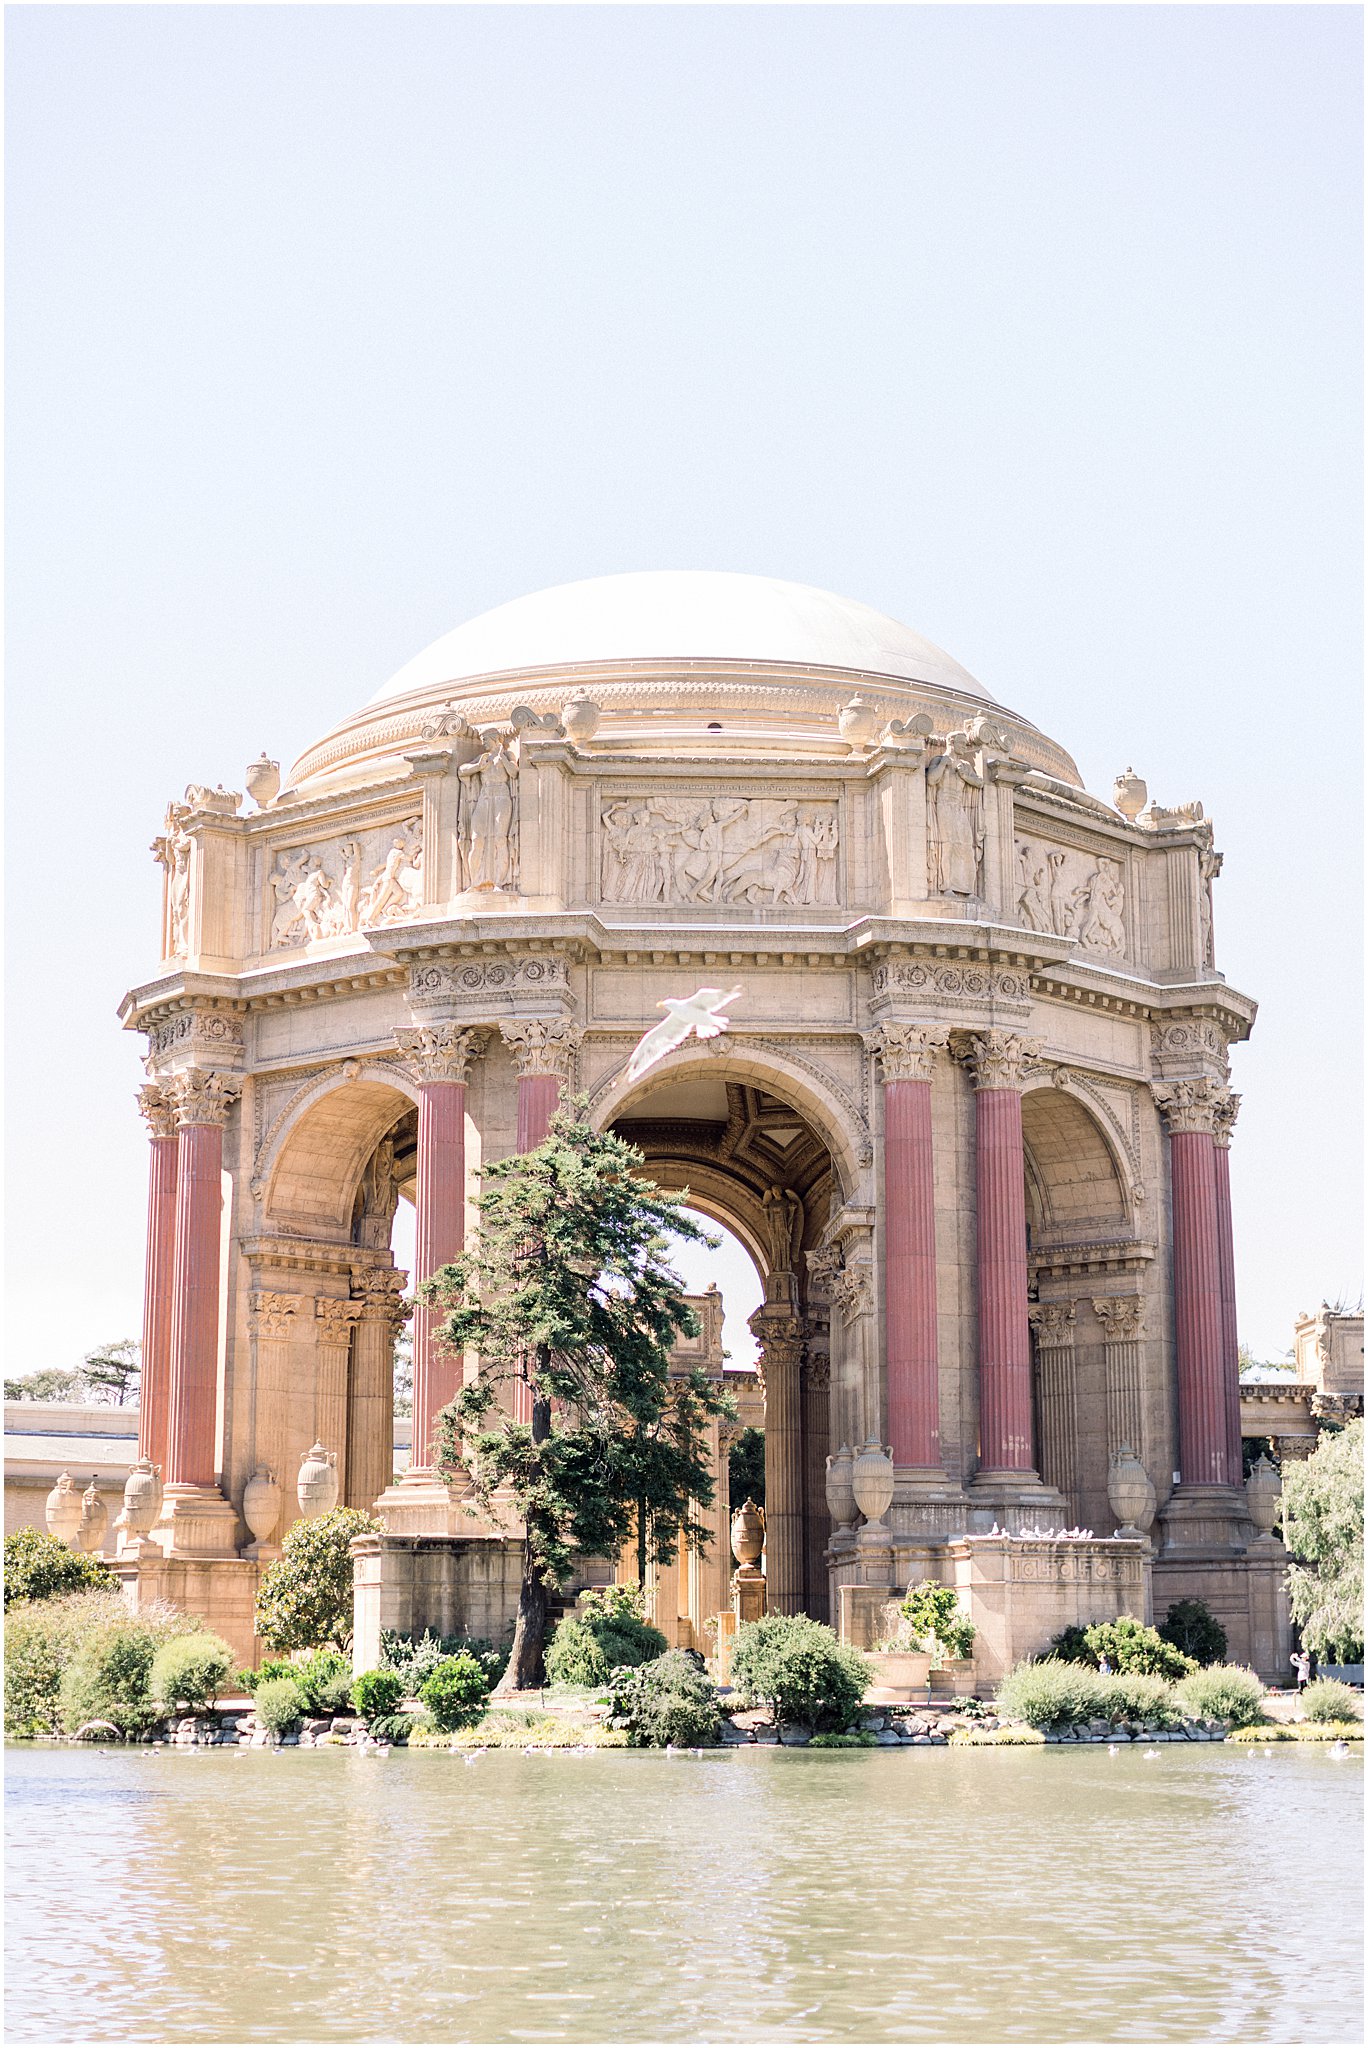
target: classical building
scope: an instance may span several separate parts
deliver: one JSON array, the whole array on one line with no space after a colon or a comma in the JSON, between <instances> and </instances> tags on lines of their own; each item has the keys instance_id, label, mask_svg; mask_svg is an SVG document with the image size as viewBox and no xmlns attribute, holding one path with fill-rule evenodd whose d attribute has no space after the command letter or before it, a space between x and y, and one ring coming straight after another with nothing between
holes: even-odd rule
<instances>
[{"instance_id":1,"label":"classical building","mask_svg":"<svg viewBox=\"0 0 1368 2048\"><path fill-rule=\"evenodd\" d=\"M911 630L855 602L765 578L677 572L607 577L503 605L440 639L280 774L263 755L237 792L195 783L169 808L154 850L166 873L159 965L124 1001L123 1023L146 1036L150 1184L141 1448L165 1482L155 1528L121 1536L129 1585L198 1603L240 1631L259 1569L294 1512L295 1468L315 1442L334 1455L344 1502L382 1505L392 1542L484 1541L489 1587L507 1530L472 1527L428 1466L429 1426L464 1368L414 1319L414 1465L391 1486L391 1353L408 1283L389 1247L397 1202L415 1203L418 1277L460 1248L483 1164L536 1143L568 1090L640 1147L654 1176L737 1233L760 1270L770 1606L848 1621L864 1597L927 1573L973 1579L963 1546L1022 1539L1007 1575L1119 1581L1132 1607L1199 1593L1222 1614L1234 1653L1274 1670L1285 1655L1280 1556L1242 1489L1229 1167L1235 1111L1228 1060L1255 1012L1216 969L1211 889L1222 863L1200 803L1161 807L1128 769L1107 801L1087 793L1066 749ZM663 998L739 986L726 1035L685 1045L633 1086L627 1059ZM1131 1452L1155 1496L1122 1557L1109 1485ZM871 1480L881 1446L891 1454L886 1511ZM1096 1554L1043 1533L1096 1531Z\"/></svg>"}]
</instances>

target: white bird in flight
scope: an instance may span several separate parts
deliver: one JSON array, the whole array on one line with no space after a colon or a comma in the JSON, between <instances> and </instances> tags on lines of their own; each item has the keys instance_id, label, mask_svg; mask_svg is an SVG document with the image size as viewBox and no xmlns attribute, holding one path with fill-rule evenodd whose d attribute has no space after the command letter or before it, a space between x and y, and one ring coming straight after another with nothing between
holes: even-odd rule
<instances>
[{"instance_id":1,"label":"white bird in flight","mask_svg":"<svg viewBox=\"0 0 1368 2048\"><path fill-rule=\"evenodd\" d=\"M714 1037L729 1029L729 1018L719 1013L742 995L738 986L727 993L715 988L702 988L689 999L665 999L657 1006L668 1012L666 1018L646 1032L634 1049L627 1070L628 1081L634 1082L694 1033L700 1040Z\"/></svg>"}]
</instances>

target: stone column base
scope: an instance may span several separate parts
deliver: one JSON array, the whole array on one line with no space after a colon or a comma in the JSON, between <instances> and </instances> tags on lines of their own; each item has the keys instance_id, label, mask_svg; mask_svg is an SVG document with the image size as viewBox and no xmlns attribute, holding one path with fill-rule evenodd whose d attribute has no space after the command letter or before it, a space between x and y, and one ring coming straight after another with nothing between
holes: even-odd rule
<instances>
[{"instance_id":1,"label":"stone column base","mask_svg":"<svg viewBox=\"0 0 1368 2048\"><path fill-rule=\"evenodd\" d=\"M463 1635L501 1642L511 1638L522 1585L523 1539L499 1534L401 1536L388 1533L354 1538L352 1545L354 1598L353 1667L356 1674L380 1665L382 1630L418 1639L427 1629L438 1635Z\"/></svg>"},{"instance_id":2,"label":"stone column base","mask_svg":"<svg viewBox=\"0 0 1368 2048\"><path fill-rule=\"evenodd\" d=\"M1157 1518L1162 1532L1162 1556L1188 1552L1204 1554L1212 1551L1241 1552L1254 1533L1243 1488L1179 1483Z\"/></svg>"},{"instance_id":3,"label":"stone column base","mask_svg":"<svg viewBox=\"0 0 1368 2048\"><path fill-rule=\"evenodd\" d=\"M991 1512L1001 1528L1024 1534L1037 1529L1058 1529L1069 1522L1068 1503L1062 1493L1046 1484L1035 1472L983 1469L975 1475L967 1490L967 1499L973 1515L972 1533L981 1533L986 1527L982 1520L985 1513Z\"/></svg>"},{"instance_id":4,"label":"stone column base","mask_svg":"<svg viewBox=\"0 0 1368 2048\"><path fill-rule=\"evenodd\" d=\"M193 1557L230 1558L237 1556L239 1523L237 1512L215 1487L173 1482L165 1487L159 1517L150 1537L167 1558Z\"/></svg>"},{"instance_id":5,"label":"stone column base","mask_svg":"<svg viewBox=\"0 0 1368 2048\"><path fill-rule=\"evenodd\" d=\"M452 1537L515 1533L512 1528L492 1519L468 1500L465 1487L459 1482L447 1483L432 1468L412 1467L376 1499L373 1512L384 1520L388 1534L411 1536L447 1536Z\"/></svg>"},{"instance_id":6,"label":"stone column base","mask_svg":"<svg viewBox=\"0 0 1368 2048\"><path fill-rule=\"evenodd\" d=\"M255 1601L260 1577L259 1565L247 1558L169 1556L148 1544L135 1559L126 1553L109 1561L109 1568L117 1575L124 1601L135 1610L154 1601L166 1601L198 1617L209 1631L224 1638L243 1667L256 1667L262 1647L254 1632Z\"/></svg>"},{"instance_id":7,"label":"stone column base","mask_svg":"<svg viewBox=\"0 0 1368 2048\"><path fill-rule=\"evenodd\" d=\"M1224 1546L1166 1545L1153 1564L1153 1614L1161 1622L1176 1599L1199 1598L1210 1608L1227 1633L1227 1661L1249 1665L1266 1683L1285 1684L1290 1680L1291 1625L1286 1586L1287 1552L1273 1536L1255 1537L1243 1551Z\"/></svg>"}]
</instances>

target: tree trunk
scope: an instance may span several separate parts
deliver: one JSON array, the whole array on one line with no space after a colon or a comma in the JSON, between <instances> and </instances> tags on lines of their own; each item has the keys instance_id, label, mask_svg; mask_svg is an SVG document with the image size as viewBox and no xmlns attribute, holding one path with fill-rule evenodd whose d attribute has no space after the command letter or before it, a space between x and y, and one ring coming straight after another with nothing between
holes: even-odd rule
<instances>
[{"instance_id":1,"label":"tree trunk","mask_svg":"<svg viewBox=\"0 0 1368 2048\"><path fill-rule=\"evenodd\" d=\"M495 1697L533 1688L540 1684L549 1604L549 1587L532 1568L530 1545L526 1553L513 1641L507 1667L495 1690ZM534 1386L531 1420L531 1439L534 1445L545 1442L551 1433L551 1403L540 1394L538 1381Z\"/></svg>"}]
</instances>

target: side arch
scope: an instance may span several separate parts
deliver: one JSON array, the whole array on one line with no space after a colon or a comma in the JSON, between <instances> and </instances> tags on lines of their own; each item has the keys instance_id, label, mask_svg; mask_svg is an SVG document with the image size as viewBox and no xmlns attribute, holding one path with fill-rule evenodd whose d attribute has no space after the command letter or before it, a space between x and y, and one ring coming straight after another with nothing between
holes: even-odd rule
<instances>
[{"instance_id":1,"label":"side arch","mask_svg":"<svg viewBox=\"0 0 1368 2048\"><path fill-rule=\"evenodd\" d=\"M1125 1143L1071 1077L1059 1075L1030 1086L1023 1092L1022 1113L1028 1216L1034 1240L1129 1236L1134 1230L1138 1191Z\"/></svg>"},{"instance_id":2,"label":"side arch","mask_svg":"<svg viewBox=\"0 0 1368 2048\"><path fill-rule=\"evenodd\" d=\"M265 1221L270 1228L300 1231L315 1237L348 1240L361 1175L380 1140L420 1100L417 1085L400 1069L378 1063L360 1063L351 1074L333 1069L301 1087L280 1112L260 1145L253 1169L253 1192L262 1201Z\"/></svg>"}]
</instances>

